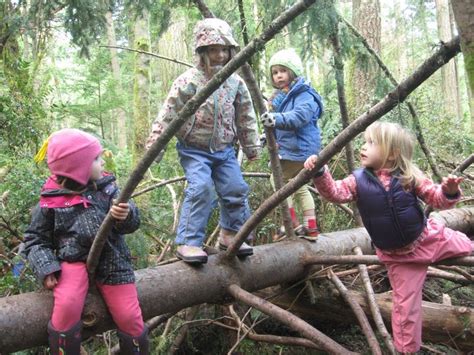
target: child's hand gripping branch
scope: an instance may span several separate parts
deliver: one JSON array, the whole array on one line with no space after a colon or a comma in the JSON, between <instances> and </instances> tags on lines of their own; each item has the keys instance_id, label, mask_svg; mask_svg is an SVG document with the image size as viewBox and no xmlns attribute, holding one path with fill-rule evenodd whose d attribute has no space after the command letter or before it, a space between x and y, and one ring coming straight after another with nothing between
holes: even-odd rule
<instances>
[{"instance_id":1,"label":"child's hand gripping branch","mask_svg":"<svg viewBox=\"0 0 474 355\"><path fill-rule=\"evenodd\" d=\"M308 157L304 164L304 168L308 170L313 170L316 164L318 157L317 155L310 155L312 156Z\"/></svg>"},{"instance_id":2,"label":"child's hand gripping branch","mask_svg":"<svg viewBox=\"0 0 474 355\"><path fill-rule=\"evenodd\" d=\"M130 208L129 203L120 203L116 205L115 204L111 206L110 212L113 218L114 218L120 221L126 220L130 211Z\"/></svg>"}]
</instances>

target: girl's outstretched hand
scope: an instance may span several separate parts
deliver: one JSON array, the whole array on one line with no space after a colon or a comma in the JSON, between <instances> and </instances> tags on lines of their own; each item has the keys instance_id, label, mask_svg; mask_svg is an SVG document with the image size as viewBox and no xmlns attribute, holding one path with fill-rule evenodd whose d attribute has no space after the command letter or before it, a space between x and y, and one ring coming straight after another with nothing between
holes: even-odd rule
<instances>
[{"instance_id":1,"label":"girl's outstretched hand","mask_svg":"<svg viewBox=\"0 0 474 355\"><path fill-rule=\"evenodd\" d=\"M318 157L317 155L312 155L305 161L304 165L304 168L308 170L310 170L314 169L315 165L317 161Z\"/></svg>"},{"instance_id":2,"label":"girl's outstretched hand","mask_svg":"<svg viewBox=\"0 0 474 355\"><path fill-rule=\"evenodd\" d=\"M53 289L58 283L58 281L55 275L53 274L48 274L43 281L43 284L46 289Z\"/></svg>"},{"instance_id":3,"label":"girl's outstretched hand","mask_svg":"<svg viewBox=\"0 0 474 355\"><path fill-rule=\"evenodd\" d=\"M110 210L112 217L118 220L125 220L127 217L129 213L129 204L127 203L120 203L117 205L112 205L111 209Z\"/></svg>"},{"instance_id":4,"label":"girl's outstretched hand","mask_svg":"<svg viewBox=\"0 0 474 355\"><path fill-rule=\"evenodd\" d=\"M449 174L448 177L444 177L441 184L443 192L448 195L453 195L457 194L460 190L459 188L459 184L464 180L464 178Z\"/></svg>"}]
</instances>

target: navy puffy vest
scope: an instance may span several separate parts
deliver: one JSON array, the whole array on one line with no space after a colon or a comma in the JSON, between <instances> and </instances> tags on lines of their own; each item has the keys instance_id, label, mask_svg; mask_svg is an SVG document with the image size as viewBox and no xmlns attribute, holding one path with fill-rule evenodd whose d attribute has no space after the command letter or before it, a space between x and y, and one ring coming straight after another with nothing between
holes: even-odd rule
<instances>
[{"instance_id":1,"label":"navy puffy vest","mask_svg":"<svg viewBox=\"0 0 474 355\"><path fill-rule=\"evenodd\" d=\"M353 172L357 185L357 203L364 225L368 232L374 244L377 248L387 250L401 248L411 243L419 237L427 223L420 205L414 191L405 191L397 178L392 177L390 184L389 192L384 189L379 179L368 169L358 169Z\"/></svg>"}]
</instances>

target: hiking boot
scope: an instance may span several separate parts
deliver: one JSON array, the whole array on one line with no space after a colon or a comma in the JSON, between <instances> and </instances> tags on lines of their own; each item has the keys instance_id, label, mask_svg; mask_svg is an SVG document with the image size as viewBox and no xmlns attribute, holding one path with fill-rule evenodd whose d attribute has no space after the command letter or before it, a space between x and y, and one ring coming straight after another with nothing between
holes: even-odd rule
<instances>
[{"instance_id":1,"label":"hiking boot","mask_svg":"<svg viewBox=\"0 0 474 355\"><path fill-rule=\"evenodd\" d=\"M51 355L79 355L81 351L80 346L82 338L81 335L82 326L82 322L80 321L66 331L58 331L54 329L50 321L48 324L48 337Z\"/></svg>"},{"instance_id":2,"label":"hiking boot","mask_svg":"<svg viewBox=\"0 0 474 355\"><path fill-rule=\"evenodd\" d=\"M176 256L180 259L188 263L195 264L200 264L207 263L208 257L207 253L203 249L199 247L187 245L180 245L177 249Z\"/></svg>"},{"instance_id":3,"label":"hiking boot","mask_svg":"<svg viewBox=\"0 0 474 355\"><path fill-rule=\"evenodd\" d=\"M219 249L225 251L229 248L228 247L231 243L235 235L231 234L225 234L221 233L218 240L219 244ZM248 256L253 255L253 249L251 246L244 242L240 247L236 254L239 257L244 257Z\"/></svg>"},{"instance_id":4,"label":"hiking boot","mask_svg":"<svg viewBox=\"0 0 474 355\"><path fill-rule=\"evenodd\" d=\"M119 355L148 355L149 351L148 328L145 326L143 331L141 335L134 337L130 335L119 330L116 332L119 338L120 348Z\"/></svg>"}]
</instances>

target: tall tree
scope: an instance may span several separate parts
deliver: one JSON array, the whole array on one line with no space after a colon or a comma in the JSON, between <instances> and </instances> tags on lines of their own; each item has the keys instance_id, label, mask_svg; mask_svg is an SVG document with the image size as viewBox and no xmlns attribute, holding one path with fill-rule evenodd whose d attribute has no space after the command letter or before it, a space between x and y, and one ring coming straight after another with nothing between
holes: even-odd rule
<instances>
[{"instance_id":1,"label":"tall tree","mask_svg":"<svg viewBox=\"0 0 474 355\"><path fill-rule=\"evenodd\" d=\"M474 109L474 100L473 96L474 90L474 3L470 0L453 0L452 5L454 14L460 35L461 39L461 44L464 60L466 73L468 78L470 93L470 101L471 113ZM474 132L474 115L471 114L471 132Z\"/></svg>"},{"instance_id":2,"label":"tall tree","mask_svg":"<svg viewBox=\"0 0 474 355\"><path fill-rule=\"evenodd\" d=\"M445 111L451 117L455 117L458 123L460 123L462 114L459 97L459 91L457 74L456 63L455 59L454 59L441 68L443 95ZM446 42L450 40L453 36L451 25L449 6L448 0L436 0L436 7L437 21L438 35L441 41Z\"/></svg>"},{"instance_id":3,"label":"tall tree","mask_svg":"<svg viewBox=\"0 0 474 355\"><path fill-rule=\"evenodd\" d=\"M144 145L150 129L150 57L137 53L135 55L134 69L133 122L133 138L132 147L133 161L137 162L143 154L145 149ZM149 52L150 48L149 17L149 10L142 7L136 17L134 27L134 48L138 50Z\"/></svg>"},{"instance_id":4,"label":"tall tree","mask_svg":"<svg viewBox=\"0 0 474 355\"><path fill-rule=\"evenodd\" d=\"M352 67L349 74L349 81L350 91L348 96L351 117L356 117L367 108L371 106L371 100L375 91L378 74L378 68L374 63L366 58L362 58L356 53ZM370 45L379 53L381 48L381 29L380 6L379 0L353 0L353 9L352 20L353 24L358 30L367 40Z\"/></svg>"},{"instance_id":5,"label":"tall tree","mask_svg":"<svg viewBox=\"0 0 474 355\"><path fill-rule=\"evenodd\" d=\"M115 89L117 95L121 95L123 92L120 69L116 48L112 48L117 45L112 11L107 11L106 16L107 42L110 47L110 51L111 65L113 77L116 84ZM113 133L113 137L116 138L118 146L123 149L127 147L126 112L122 106L117 109L116 123L115 121L113 125L116 132Z\"/></svg>"}]
</instances>

